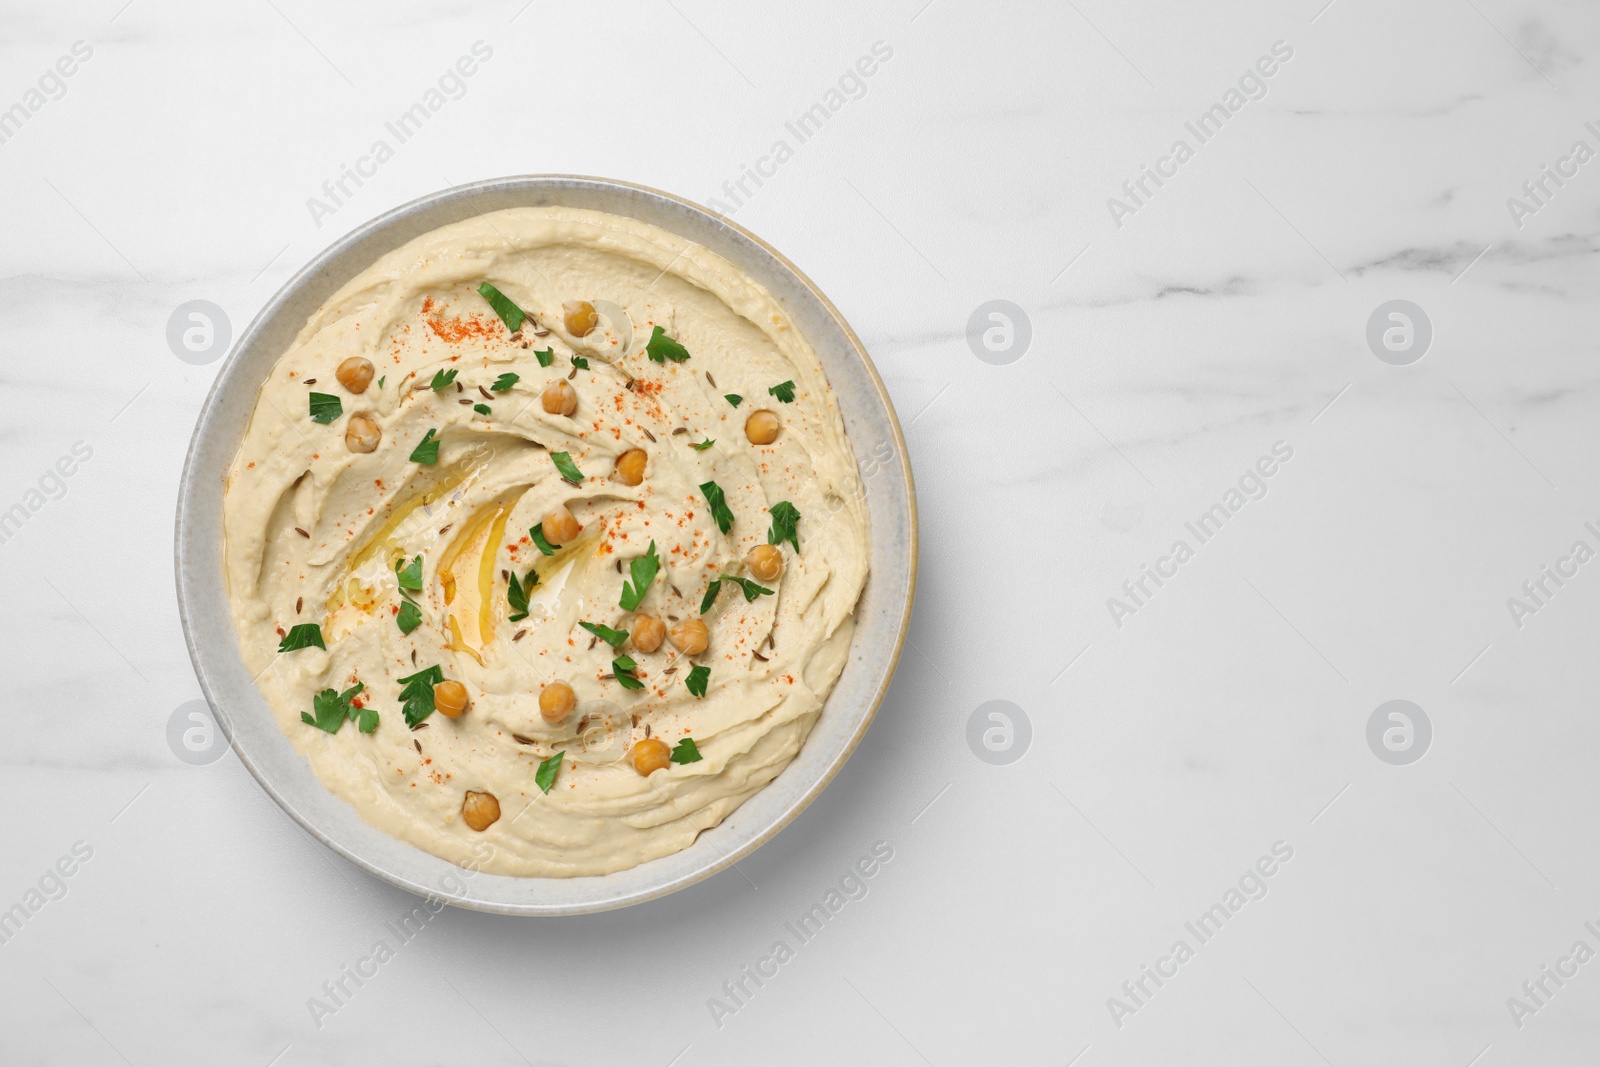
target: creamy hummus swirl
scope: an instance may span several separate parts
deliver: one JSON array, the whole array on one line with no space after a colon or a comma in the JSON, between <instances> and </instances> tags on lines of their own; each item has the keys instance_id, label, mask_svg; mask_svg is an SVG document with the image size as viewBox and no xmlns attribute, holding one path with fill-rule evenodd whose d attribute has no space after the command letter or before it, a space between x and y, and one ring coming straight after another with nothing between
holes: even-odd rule
<instances>
[{"instance_id":1,"label":"creamy hummus swirl","mask_svg":"<svg viewBox=\"0 0 1600 1067\"><path fill-rule=\"evenodd\" d=\"M868 526L853 454L818 358L770 293L729 263L698 245L633 219L566 208L522 208L484 215L428 233L378 260L314 314L265 382L224 488L224 531L228 594L243 656L285 733L325 784L375 827L438 856L497 874L549 877L606 874L681 850L774 778L798 752L846 661L856 605L867 574ZM688 657L669 641L646 653L629 641L614 649L579 623L626 631L638 614L707 623L709 647ZM725 580L704 615L700 609L713 580L752 577L744 559L775 532L771 510L782 501L799 511L798 544L780 543L783 573L750 601L739 583ZM398 680L432 667L465 687L470 703L457 719L437 712L408 727ZM628 755L647 739L693 740L701 758L641 775ZM631 567L653 544L660 566L635 613L619 607ZM583 529L546 556L532 530L564 505ZM313 724L319 692L350 693L351 719L330 732ZM572 686L577 706L559 723L540 715L539 693L556 682ZM479 831L462 814L468 792L492 794L500 816ZM479 291L485 281L529 316L515 335ZM770 444L752 444L744 424L760 408L775 413L781 429ZM567 382L578 400L571 416L547 412L541 393L553 381ZM567 327L563 304L592 303L598 324L580 337ZM372 382L357 393L335 374L352 357L371 361ZM616 460L635 448L647 455L643 481L627 485ZM690 354L686 361L650 358L656 327ZM314 624L324 644L279 652L284 637ZM721 488L733 521L724 532L701 486ZM377 428L372 452L352 451L346 432ZM630 656L640 689L625 688L612 661ZM539 767L563 754L548 794L535 783ZM402 591L400 572L420 558L420 588ZM695 666L710 668L703 698L686 684ZM553 457L564 452L582 479L567 481ZM531 575L525 616L512 602ZM792 382L792 403L770 392ZM357 729L375 711L374 732Z\"/></svg>"}]
</instances>

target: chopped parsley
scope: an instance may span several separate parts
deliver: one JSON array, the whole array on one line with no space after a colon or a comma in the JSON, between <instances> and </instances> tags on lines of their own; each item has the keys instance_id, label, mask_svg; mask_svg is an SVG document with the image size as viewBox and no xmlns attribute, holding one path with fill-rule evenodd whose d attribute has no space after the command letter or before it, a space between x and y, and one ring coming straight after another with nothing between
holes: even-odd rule
<instances>
[{"instance_id":1,"label":"chopped parsley","mask_svg":"<svg viewBox=\"0 0 1600 1067\"><path fill-rule=\"evenodd\" d=\"M491 391L496 392L503 392L509 390L520 379L520 375L514 372L506 372L499 375L490 387Z\"/></svg>"},{"instance_id":2,"label":"chopped parsley","mask_svg":"<svg viewBox=\"0 0 1600 1067\"><path fill-rule=\"evenodd\" d=\"M670 758L673 763L682 764L687 764L699 761L703 758L699 752L695 742L692 738L684 737L671 752Z\"/></svg>"},{"instance_id":3,"label":"chopped parsley","mask_svg":"<svg viewBox=\"0 0 1600 1067\"><path fill-rule=\"evenodd\" d=\"M436 664L414 674L396 679L403 685L400 695L405 721L408 727L414 727L434 712L435 708L433 686L444 680L441 666Z\"/></svg>"},{"instance_id":4,"label":"chopped parsley","mask_svg":"<svg viewBox=\"0 0 1600 1067\"><path fill-rule=\"evenodd\" d=\"M625 582L621 594L619 605L623 611L636 611L644 598L659 569L659 560L655 543L652 539L645 555L633 559L630 563L630 571L631 583Z\"/></svg>"},{"instance_id":5,"label":"chopped parsley","mask_svg":"<svg viewBox=\"0 0 1600 1067\"><path fill-rule=\"evenodd\" d=\"M773 590L764 587L749 579L727 575L722 575L710 582L700 608L700 614L705 614L713 605L723 582L735 583L739 586L748 602L753 602L761 595L773 595Z\"/></svg>"},{"instance_id":6,"label":"chopped parsley","mask_svg":"<svg viewBox=\"0 0 1600 1067\"><path fill-rule=\"evenodd\" d=\"M629 637L629 631L581 621L579 625L606 642L614 649L618 649Z\"/></svg>"},{"instance_id":7,"label":"chopped parsley","mask_svg":"<svg viewBox=\"0 0 1600 1067\"><path fill-rule=\"evenodd\" d=\"M744 398L737 394L725 394L725 398L733 407L737 408Z\"/></svg>"},{"instance_id":8,"label":"chopped parsley","mask_svg":"<svg viewBox=\"0 0 1600 1067\"><path fill-rule=\"evenodd\" d=\"M364 683L359 682L341 693L331 688L323 689L315 695L313 701L314 714L302 712L301 717L303 722L331 734L336 733L347 720L358 720L358 729L363 733L371 733L375 731L378 719L377 712L369 708L356 708L350 701L364 689Z\"/></svg>"},{"instance_id":9,"label":"chopped parsley","mask_svg":"<svg viewBox=\"0 0 1600 1067\"><path fill-rule=\"evenodd\" d=\"M646 346L648 358L657 363L665 363L668 359L679 364L691 358L689 352L678 342L665 334L663 328L656 325Z\"/></svg>"},{"instance_id":10,"label":"chopped parsley","mask_svg":"<svg viewBox=\"0 0 1600 1067\"><path fill-rule=\"evenodd\" d=\"M545 350L533 352L541 367L549 367L553 363L554 355L553 349L549 348Z\"/></svg>"},{"instance_id":11,"label":"chopped parsley","mask_svg":"<svg viewBox=\"0 0 1600 1067\"><path fill-rule=\"evenodd\" d=\"M313 391L309 395L309 414L312 421L321 424L329 424L343 413L341 399L336 395L321 393Z\"/></svg>"},{"instance_id":12,"label":"chopped parsley","mask_svg":"<svg viewBox=\"0 0 1600 1067\"><path fill-rule=\"evenodd\" d=\"M386 375L379 377L377 384L379 389L383 389L386 378Z\"/></svg>"},{"instance_id":13,"label":"chopped parsley","mask_svg":"<svg viewBox=\"0 0 1600 1067\"><path fill-rule=\"evenodd\" d=\"M634 675L637 665L631 657L625 656L615 657L612 663L613 670L616 680L627 689L639 690L645 688L644 683L640 682Z\"/></svg>"},{"instance_id":14,"label":"chopped parsley","mask_svg":"<svg viewBox=\"0 0 1600 1067\"><path fill-rule=\"evenodd\" d=\"M558 471L564 479L575 485L580 485L585 477L572 460L568 452L550 452L550 456Z\"/></svg>"},{"instance_id":15,"label":"chopped parsley","mask_svg":"<svg viewBox=\"0 0 1600 1067\"><path fill-rule=\"evenodd\" d=\"M294 625L282 639L278 649L279 653L289 652L311 647L326 649L320 625L315 622Z\"/></svg>"},{"instance_id":16,"label":"chopped parsley","mask_svg":"<svg viewBox=\"0 0 1600 1067\"><path fill-rule=\"evenodd\" d=\"M529 595L538 581L537 571L530 569L525 582L520 582L515 572L509 573L507 596L508 603L515 614L508 615L507 622L519 621L527 617Z\"/></svg>"},{"instance_id":17,"label":"chopped parsley","mask_svg":"<svg viewBox=\"0 0 1600 1067\"><path fill-rule=\"evenodd\" d=\"M488 405L482 403L478 403L473 406L473 410L481 415L488 416L492 414L491 409Z\"/></svg>"},{"instance_id":18,"label":"chopped parsley","mask_svg":"<svg viewBox=\"0 0 1600 1067\"><path fill-rule=\"evenodd\" d=\"M727 505L724 493L720 486L714 481L709 481L699 486L712 511L713 516L721 532L725 534L729 532L734 522L735 516Z\"/></svg>"},{"instance_id":19,"label":"chopped parsley","mask_svg":"<svg viewBox=\"0 0 1600 1067\"><path fill-rule=\"evenodd\" d=\"M795 395L795 382L789 380L769 388L768 393L784 403L792 403Z\"/></svg>"},{"instance_id":20,"label":"chopped parsley","mask_svg":"<svg viewBox=\"0 0 1600 1067\"><path fill-rule=\"evenodd\" d=\"M772 525L768 535L768 542L772 545L779 545L788 540L799 553L797 534L797 524L801 515L791 502L783 501L773 506L771 510Z\"/></svg>"},{"instance_id":21,"label":"chopped parsley","mask_svg":"<svg viewBox=\"0 0 1600 1067\"><path fill-rule=\"evenodd\" d=\"M573 366L579 369L586 370L591 369L587 358L574 354L571 358L571 362Z\"/></svg>"},{"instance_id":22,"label":"chopped parsley","mask_svg":"<svg viewBox=\"0 0 1600 1067\"><path fill-rule=\"evenodd\" d=\"M557 551L556 547L551 545L544 536L542 530L542 524L535 524L529 529L530 537L541 553L546 556L553 556Z\"/></svg>"},{"instance_id":23,"label":"chopped parsley","mask_svg":"<svg viewBox=\"0 0 1600 1067\"><path fill-rule=\"evenodd\" d=\"M715 443L714 439L708 439L699 443L691 443L691 447L698 451L703 451L709 448Z\"/></svg>"},{"instance_id":24,"label":"chopped parsley","mask_svg":"<svg viewBox=\"0 0 1600 1067\"><path fill-rule=\"evenodd\" d=\"M422 557L419 553L408 564L401 560L397 560L394 565L398 584L401 589L413 592L419 592L423 589L422 574Z\"/></svg>"},{"instance_id":25,"label":"chopped parsley","mask_svg":"<svg viewBox=\"0 0 1600 1067\"><path fill-rule=\"evenodd\" d=\"M410 461L427 465L437 464L438 459L440 441L435 437L436 429L430 428L422 439L409 456Z\"/></svg>"},{"instance_id":26,"label":"chopped parsley","mask_svg":"<svg viewBox=\"0 0 1600 1067\"><path fill-rule=\"evenodd\" d=\"M441 368L436 373L430 383L430 388L437 393L454 383L458 373L458 369L451 369L447 372Z\"/></svg>"},{"instance_id":27,"label":"chopped parsley","mask_svg":"<svg viewBox=\"0 0 1600 1067\"><path fill-rule=\"evenodd\" d=\"M685 681L686 686L691 693L697 697L703 698L707 692L710 669L707 665L696 665L690 672Z\"/></svg>"},{"instance_id":28,"label":"chopped parsley","mask_svg":"<svg viewBox=\"0 0 1600 1067\"><path fill-rule=\"evenodd\" d=\"M418 605L412 600L404 599L396 616L397 626L403 634L409 634L421 624L422 616Z\"/></svg>"},{"instance_id":29,"label":"chopped parsley","mask_svg":"<svg viewBox=\"0 0 1600 1067\"><path fill-rule=\"evenodd\" d=\"M521 328L527 317L526 313L494 286L487 282L483 282L478 289L479 294L484 297L508 329L514 333Z\"/></svg>"},{"instance_id":30,"label":"chopped parsley","mask_svg":"<svg viewBox=\"0 0 1600 1067\"><path fill-rule=\"evenodd\" d=\"M555 755L541 762L535 776L535 783L546 795L553 786L564 757L564 752L557 752Z\"/></svg>"}]
</instances>

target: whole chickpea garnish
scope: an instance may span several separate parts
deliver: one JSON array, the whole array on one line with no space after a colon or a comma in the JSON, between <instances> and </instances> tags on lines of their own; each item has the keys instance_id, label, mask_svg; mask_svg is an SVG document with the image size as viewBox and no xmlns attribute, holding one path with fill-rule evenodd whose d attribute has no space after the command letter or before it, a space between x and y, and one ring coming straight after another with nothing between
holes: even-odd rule
<instances>
[{"instance_id":1,"label":"whole chickpea garnish","mask_svg":"<svg viewBox=\"0 0 1600 1067\"><path fill-rule=\"evenodd\" d=\"M347 447L352 453L371 453L377 448L381 438L381 428L371 416L365 413L352 414L348 421L345 436Z\"/></svg>"},{"instance_id":2,"label":"whole chickpea garnish","mask_svg":"<svg viewBox=\"0 0 1600 1067\"><path fill-rule=\"evenodd\" d=\"M592 303L585 301L567 301L563 306L565 328L574 337L583 337L593 330L598 323L598 316Z\"/></svg>"},{"instance_id":3,"label":"whole chickpea garnish","mask_svg":"<svg viewBox=\"0 0 1600 1067\"><path fill-rule=\"evenodd\" d=\"M580 523L564 505L559 505L542 520L541 526L544 537L552 545L565 544L578 536L582 528Z\"/></svg>"},{"instance_id":4,"label":"whole chickpea garnish","mask_svg":"<svg viewBox=\"0 0 1600 1067\"><path fill-rule=\"evenodd\" d=\"M666 627L664 622L658 618L647 614L637 614L631 629L630 637L636 649L641 652L649 653L658 650L666 636Z\"/></svg>"},{"instance_id":5,"label":"whole chickpea garnish","mask_svg":"<svg viewBox=\"0 0 1600 1067\"><path fill-rule=\"evenodd\" d=\"M465 795L461 810L463 821L474 831L482 832L499 819L501 813L497 798L491 793L468 790Z\"/></svg>"},{"instance_id":6,"label":"whole chickpea garnish","mask_svg":"<svg viewBox=\"0 0 1600 1067\"><path fill-rule=\"evenodd\" d=\"M781 576L783 569L783 556L779 547L769 544L758 544L749 551L745 561L752 575L757 579L763 581L775 581Z\"/></svg>"},{"instance_id":7,"label":"whole chickpea garnish","mask_svg":"<svg viewBox=\"0 0 1600 1067\"><path fill-rule=\"evenodd\" d=\"M468 693L463 683L455 680L445 680L433 686L435 708L442 714L452 719L461 717L468 708Z\"/></svg>"},{"instance_id":8,"label":"whole chickpea garnish","mask_svg":"<svg viewBox=\"0 0 1600 1067\"><path fill-rule=\"evenodd\" d=\"M697 655L705 651L709 642L708 628L704 622L696 618L690 618L682 621L672 628L669 635L672 644L679 652L687 656Z\"/></svg>"},{"instance_id":9,"label":"whole chickpea garnish","mask_svg":"<svg viewBox=\"0 0 1600 1067\"><path fill-rule=\"evenodd\" d=\"M619 481L628 486L637 486L643 482L647 461L647 453L641 449L630 449L619 456L616 461L616 474Z\"/></svg>"},{"instance_id":10,"label":"whole chickpea garnish","mask_svg":"<svg viewBox=\"0 0 1600 1067\"><path fill-rule=\"evenodd\" d=\"M647 738L638 742L630 749L628 756L636 771L643 776L647 776L656 771L666 768L670 765L670 747L659 738Z\"/></svg>"},{"instance_id":11,"label":"whole chickpea garnish","mask_svg":"<svg viewBox=\"0 0 1600 1067\"><path fill-rule=\"evenodd\" d=\"M778 417L772 410L758 409L750 414L744 426L748 440L753 444L762 445L771 444L779 434L780 424Z\"/></svg>"},{"instance_id":12,"label":"whole chickpea garnish","mask_svg":"<svg viewBox=\"0 0 1600 1067\"><path fill-rule=\"evenodd\" d=\"M351 357L341 362L336 370L335 375L340 384L352 393L361 394L366 390L374 377L375 369L371 361L361 357Z\"/></svg>"},{"instance_id":13,"label":"whole chickpea garnish","mask_svg":"<svg viewBox=\"0 0 1600 1067\"><path fill-rule=\"evenodd\" d=\"M569 383L561 378L547 384L542 391L541 399L544 410L551 415L570 416L575 412L578 401L576 392Z\"/></svg>"},{"instance_id":14,"label":"whole chickpea garnish","mask_svg":"<svg viewBox=\"0 0 1600 1067\"><path fill-rule=\"evenodd\" d=\"M565 720L575 707L576 699L575 692L569 684L557 681L545 686L540 693L539 702L541 715L548 724L558 724Z\"/></svg>"}]
</instances>

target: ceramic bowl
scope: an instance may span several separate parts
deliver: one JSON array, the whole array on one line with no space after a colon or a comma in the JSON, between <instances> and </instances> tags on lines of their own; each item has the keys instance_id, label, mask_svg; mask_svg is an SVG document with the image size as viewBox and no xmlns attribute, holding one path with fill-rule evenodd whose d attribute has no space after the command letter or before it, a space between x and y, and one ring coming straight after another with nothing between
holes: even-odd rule
<instances>
[{"instance_id":1,"label":"ceramic bowl","mask_svg":"<svg viewBox=\"0 0 1600 1067\"><path fill-rule=\"evenodd\" d=\"M304 268L270 300L240 337L204 402L187 455L178 501L175 547L178 598L185 637L202 690L238 757L272 798L315 837L361 868L404 889L471 909L522 915L579 914L636 904L679 890L724 869L772 838L817 796L844 764L869 726L891 680L910 620L917 568L917 520L911 468L893 406L865 348L831 302L784 256L745 229L688 201L648 188L616 181L576 176L521 176L455 187L400 206L343 237ZM631 217L680 235L722 256L769 289L812 343L835 392L862 475L871 525L871 571L860 603L849 661L801 752L775 780L682 852L608 875L572 878L524 878L469 872L367 825L350 805L327 790L284 735L241 660L224 587L221 529L223 481L267 374L314 311L342 286L390 250L441 226L504 208L547 205L585 208Z\"/></svg>"}]
</instances>

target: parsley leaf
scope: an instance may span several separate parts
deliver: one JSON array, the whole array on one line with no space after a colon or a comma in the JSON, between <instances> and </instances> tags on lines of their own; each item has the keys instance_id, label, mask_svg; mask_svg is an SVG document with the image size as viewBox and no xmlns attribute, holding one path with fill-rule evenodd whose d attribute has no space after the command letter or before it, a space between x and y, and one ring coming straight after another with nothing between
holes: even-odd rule
<instances>
[{"instance_id":1,"label":"parsley leaf","mask_svg":"<svg viewBox=\"0 0 1600 1067\"><path fill-rule=\"evenodd\" d=\"M686 686L693 695L703 698L707 691L710 669L707 665L696 665L691 671L685 681Z\"/></svg>"},{"instance_id":2,"label":"parsley leaf","mask_svg":"<svg viewBox=\"0 0 1600 1067\"><path fill-rule=\"evenodd\" d=\"M726 503L724 492L715 481L709 481L699 486L712 511L713 516L721 532L725 534L730 530L734 522L735 516Z\"/></svg>"},{"instance_id":3,"label":"parsley leaf","mask_svg":"<svg viewBox=\"0 0 1600 1067\"><path fill-rule=\"evenodd\" d=\"M379 716L377 710L371 707L363 707L355 710L354 714L357 719L358 731L364 734L373 734L377 728L379 721Z\"/></svg>"},{"instance_id":4,"label":"parsley leaf","mask_svg":"<svg viewBox=\"0 0 1600 1067\"><path fill-rule=\"evenodd\" d=\"M701 605L700 614L705 614L713 605L723 582L736 583L744 594L747 602L753 602L761 595L773 595L774 591L764 587L749 579L728 575L721 575L710 583Z\"/></svg>"},{"instance_id":5,"label":"parsley leaf","mask_svg":"<svg viewBox=\"0 0 1600 1067\"><path fill-rule=\"evenodd\" d=\"M278 649L279 653L289 652L311 647L326 649L320 626L317 622L294 625L282 639Z\"/></svg>"},{"instance_id":6,"label":"parsley leaf","mask_svg":"<svg viewBox=\"0 0 1600 1067\"><path fill-rule=\"evenodd\" d=\"M564 752L557 752L554 756L542 761L535 775L535 784L547 795L554 783L564 757Z\"/></svg>"},{"instance_id":7,"label":"parsley leaf","mask_svg":"<svg viewBox=\"0 0 1600 1067\"><path fill-rule=\"evenodd\" d=\"M636 690L645 688L644 684L634 676L637 666L633 659L627 656L622 656L614 659L612 665L615 678L624 688Z\"/></svg>"},{"instance_id":8,"label":"parsley leaf","mask_svg":"<svg viewBox=\"0 0 1600 1067\"><path fill-rule=\"evenodd\" d=\"M789 380L769 388L768 392L784 403L792 403L794 399L795 385L793 381Z\"/></svg>"},{"instance_id":9,"label":"parsley leaf","mask_svg":"<svg viewBox=\"0 0 1600 1067\"><path fill-rule=\"evenodd\" d=\"M571 356L571 362L573 366L579 369L586 370L591 369L587 358L576 355Z\"/></svg>"},{"instance_id":10,"label":"parsley leaf","mask_svg":"<svg viewBox=\"0 0 1600 1067\"><path fill-rule=\"evenodd\" d=\"M416 463L431 465L437 463L439 451L439 440L435 438L436 430L431 427L409 456L409 460Z\"/></svg>"},{"instance_id":11,"label":"parsley leaf","mask_svg":"<svg viewBox=\"0 0 1600 1067\"><path fill-rule=\"evenodd\" d=\"M797 524L801 515L791 502L783 501L773 506L771 510L772 525L768 535L769 544L778 545L787 540L792 544L796 552L799 552L797 533Z\"/></svg>"},{"instance_id":12,"label":"parsley leaf","mask_svg":"<svg viewBox=\"0 0 1600 1067\"><path fill-rule=\"evenodd\" d=\"M725 398L733 407L737 408L744 398L737 394L725 394Z\"/></svg>"},{"instance_id":13,"label":"parsley leaf","mask_svg":"<svg viewBox=\"0 0 1600 1067\"><path fill-rule=\"evenodd\" d=\"M490 387L491 391L498 392L503 392L509 390L520 379L520 375L514 372L506 372L499 375Z\"/></svg>"},{"instance_id":14,"label":"parsley leaf","mask_svg":"<svg viewBox=\"0 0 1600 1067\"><path fill-rule=\"evenodd\" d=\"M414 674L396 679L404 686L400 694L405 721L408 727L414 727L434 712L435 708L433 686L444 680L441 666L436 664Z\"/></svg>"},{"instance_id":15,"label":"parsley leaf","mask_svg":"<svg viewBox=\"0 0 1600 1067\"><path fill-rule=\"evenodd\" d=\"M397 577L398 584L401 589L413 592L419 592L423 589L422 576L422 557L419 553L408 564L401 560L396 561L394 567Z\"/></svg>"},{"instance_id":16,"label":"parsley leaf","mask_svg":"<svg viewBox=\"0 0 1600 1067\"><path fill-rule=\"evenodd\" d=\"M396 616L397 626L403 634L409 634L421 624L422 616L417 604L408 599L403 601Z\"/></svg>"},{"instance_id":17,"label":"parsley leaf","mask_svg":"<svg viewBox=\"0 0 1600 1067\"><path fill-rule=\"evenodd\" d=\"M518 306L495 287L486 281L478 289L479 294L484 297L508 329L514 333L521 328L527 316Z\"/></svg>"},{"instance_id":18,"label":"parsley leaf","mask_svg":"<svg viewBox=\"0 0 1600 1067\"><path fill-rule=\"evenodd\" d=\"M553 556L557 551L556 547L551 545L544 536L542 530L542 524L536 524L529 529L530 537L541 553L546 556Z\"/></svg>"},{"instance_id":19,"label":"parsley leaf","mask_svg":"<svg viewBox=\"0 0 1600 1067\"><path fill-rule=\"evenodd\" d=\"M491 409L488 405L482 403L478 403L473 406L473 410L478 413L485 416L489 416L492 414Z\"/></svg>"},{"instance_id":20,"label":"parsley leaf","mask_svg":"<svg viewBox=\"0 0 1600 1067\"><path fill-rule=\"evenodd\" d=\"M366 734L374 731L377 724L376 712L371 709L355 709L350 700L364 689L364 683L359 683L341 693L331 688L324 689L315 695L313 701L314 715L303 711L300 716L303 722L331 734L336 733L346 720L356 717L359 710L362 721L360 725L366 724L367 712L371 712L372 729L362 729Z\"/></svg>"},{"instance_id":21,"label":"parsley leaf","mask_svg":"<svg viewBox=\"0 0 1600 1067\"><path fill-rule=\"evenodd\" d=\"M430 383L430 388L436 392L440 391L453 384L458 373L458 369L451 369L447 372L441 368L436 373Z\"/></svg>"},{"instance_id":22,"label":"parsley leaf","mask_svg":"<svg viewBox=\"0 0 1600 1067\"><path fill-rule=\"evenodd\" d=\"M572 460L568 452L550 452L550 456L558 471L564 479L575 485L580 485L585 477Z\"/></svg>"},{"instance_id":23,"label":"parsley leaf","mask_svg":"<svg viewBox=\"0 0 1600 1067\"><path fill-rule=\"evenodd\" d=\"M646 346L648 358L655 362L664 364L668 360L679 363L690 359L690 353L678 342L665 334L663 328L656 325Z\"/></svg>"},{"instance_id":24,"label":"parsley leaf","mask_svg":"<svg viewBox=\"0 0 1600 1067\"><path fill-rule=\"evenodd\" d=\"M552 364L554 357L553 349L549 348L545 350L533 352L541 367L548 367Z\"/></svg>"},{"instance_id":25,"label":"parsley leaf","mask_svg":"<svg viewBox=\"0 0 1600 1067\"><path fill-rule=\"evenodd\" d=\"M384 384L386 379L386 375L379 377L377 384L379 389L384 388Z\"/></svg>"},{"instance_id":26,"label":"parsley leaf","mask_svg":"<svg viewBox=\"0 0 1600 1067\"><path fill-rule=\"evenodd\" d=\"M309 395L309 414L312 421L321 424L329 424L343 413L341 399L336 395L321 393L313 391Z\"/></svg>"},{"instance_id":27,"label":"parsley leaf","mask_svg":"<svg viewBox=\"0 0 1600 1067\"><path fill-rule=\"evenodd\" d=\"M636 611L644 598L659 569L659 559L653 539L646 554L631 561L630 570L631 584L625 582L621 594L619 605L623 611Z\"/></svg>"},{"instance_id":28,"label":"parsley leaf","mask_svg":"<svg viewBox=\"0 0 1600 1067\"><path fill-rule=\"evenodd\" d=\"M698 451L703 451L709 448L715 443L714 439L708 439L699 443L691 443L691 447Z\"/></svg>"},{"instance_id":29,"label":"parsley leaf","mask_svg":"<svg viewBox=\"0 0 1600 1067\"><path fill-rule=\"evenodd\" d=\"M507 622L515 622L528 617L528 600L530 592L538 582L537 571L530 569L525 583L520 582L514 571L509 575L507 595L508 604L516 614L508 615Z\"/></svg>"},{"instance_id":30,"label":"parsley leaf","mask_svg":"<svg viewBox=\"0 0 1600 1067\"><path fill-rule=\"evenodd\" d=\"M606 626L580 621L579 625L606 642L614 649L618 649L629 637L629 631L621 629L616 629Z\"/></svg>"},{"instance_id":31,"label":"parsley leaf","mask_svg":"<svg viewBox=\"0 0 1600 1067\"><path fill-rule=\"evenodd\" d=\"M682 764L687 764L699 761L703 758L699 752L695 742L692 738L684 737L673 750L670 757L673 763Z\"/></svg>"}]
</instances>

